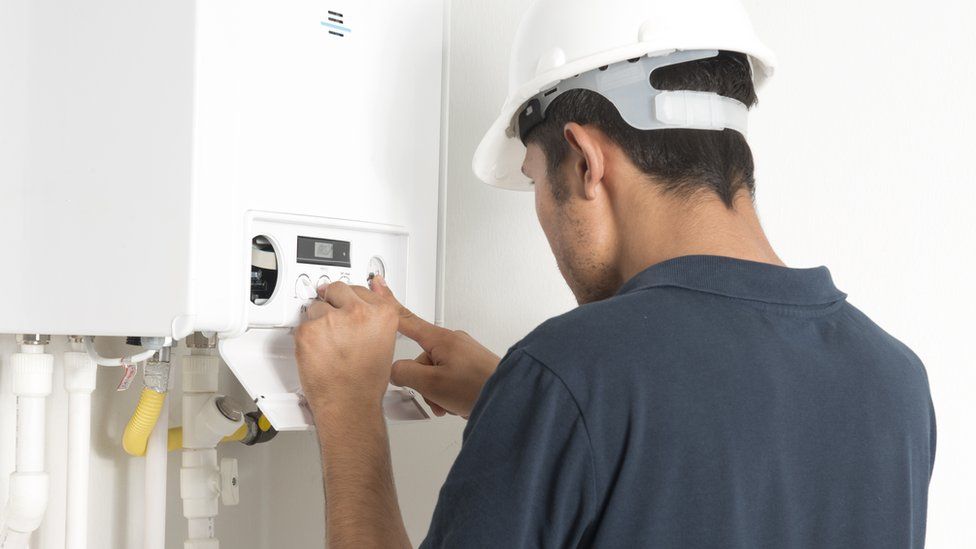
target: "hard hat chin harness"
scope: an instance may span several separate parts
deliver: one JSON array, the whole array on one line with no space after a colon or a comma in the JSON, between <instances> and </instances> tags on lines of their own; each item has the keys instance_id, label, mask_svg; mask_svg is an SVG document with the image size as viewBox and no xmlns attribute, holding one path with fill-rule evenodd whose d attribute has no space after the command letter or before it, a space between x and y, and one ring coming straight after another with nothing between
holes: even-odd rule
<instances>
[{"instance_id":1,"label":"hard hat chin harness","mask_svg":"<svg viewBox=\"0 0 976 549\"><path fill-rule=\"evenodd\" d=\"M693 91L664 91L655 89L651 83L651 74L659 68L719 56L716 50L675 51L669 55L653 57L644 56L636 60L623 61L580 74L562 81L552 88L539 93L525 104L517 117L513 134L517 134L523 142L531 131L544 121L549 107L558 97L571 90L587 90L600 94L614 105L626 123L639 130L679 129L720 130L731 129L747 135L749 107L737 100L714 93Z\"/></svg>"}]
</instances>

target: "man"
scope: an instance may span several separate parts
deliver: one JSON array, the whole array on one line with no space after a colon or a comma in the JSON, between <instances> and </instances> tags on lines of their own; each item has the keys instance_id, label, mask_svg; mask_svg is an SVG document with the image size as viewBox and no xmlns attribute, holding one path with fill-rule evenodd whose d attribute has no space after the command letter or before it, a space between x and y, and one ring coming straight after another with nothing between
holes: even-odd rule
<instances>
[{"instance_id":1,"label":"man","mask_svg":"<svg viewBox=\"0 0 976 549\"><path fill-rule=\"evenodd\" d=\"M400 307L380 277L367 289L334 284L323 289L296 337L302 381L319 430L327 497L327 527L331 547L409 546L397 504L380 401L388 381L420 390L436 413L469 417L459 456L442 489L425 547L923 547L927 491L935 453L935 423L924 367L913 353L848 303L825 269L790 269L779 259L763 233L753 203L753 159L744 135L746 110L756 102L756 88L774 64L735 0L539 0L523 21L513 51L512 96L478 152L475 169L485 181L507 188L534 187L538 219L580 308L542 324L500 360L466 334L432 326ZM396 330L419 342L425 352L416 360L391 363Z\"/></svg>"}]
</instances>

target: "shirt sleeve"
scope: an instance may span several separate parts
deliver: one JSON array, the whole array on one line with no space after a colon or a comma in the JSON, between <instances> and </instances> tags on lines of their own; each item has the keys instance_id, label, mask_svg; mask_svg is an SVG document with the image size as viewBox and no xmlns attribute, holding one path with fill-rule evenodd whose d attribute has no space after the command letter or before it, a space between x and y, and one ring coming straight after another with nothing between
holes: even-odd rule
<instances>
[{"instance_id":1,"label":"shirt sleeve","mask_svg":"<svg viewBox=\"0 0 976 549\"><path fill-rule=\"evenodd\" d=\"M578 406L561 380L546 367L522 351L514 350L503 360L494 376L486 384L465 429L461 451L442 488L424 548L489 547L523 548L528 547L575 547L584 540L595 513L595 477L589 437Z\"/></svg>"},{"instance_id":2,"label":"shirt sleeve","mask_svg":"<svg viewBox=\"0 0 976 549\"><path fill-rule=\"evenodd\" d=\"M937 425L935 409L930 397L929 407L930 413L930 473L929 478L931 479L934 469L936 457L937 441Z\"/></svg>"}]
</instances>

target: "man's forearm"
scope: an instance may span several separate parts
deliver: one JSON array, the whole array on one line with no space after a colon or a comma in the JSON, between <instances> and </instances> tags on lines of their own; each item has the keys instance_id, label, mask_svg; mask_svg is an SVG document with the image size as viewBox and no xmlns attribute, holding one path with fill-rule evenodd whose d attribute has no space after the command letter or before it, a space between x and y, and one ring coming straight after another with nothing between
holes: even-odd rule
<instances>
[{"instance_id":1,"label":"man's forearm","mask_svg":"<svg viewBox=\"0 0 976 549\"><path fill-rule=\"evenodd\" d=\"M348 547L409 547L410 543L400 513L393 478L388 435L380 404L364 405L355 410L345 407L323 410L315 415L321 447L326 498L326 518L328 545L331 549L344 549Z\"/></svg>"}]
</instances>

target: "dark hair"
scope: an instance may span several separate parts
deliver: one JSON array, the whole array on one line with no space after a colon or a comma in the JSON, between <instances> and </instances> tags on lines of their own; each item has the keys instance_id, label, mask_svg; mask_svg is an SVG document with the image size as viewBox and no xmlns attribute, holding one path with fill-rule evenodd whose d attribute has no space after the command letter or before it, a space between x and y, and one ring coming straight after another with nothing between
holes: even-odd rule
<instances>
[{"instance_id":1,"label":"dark hair","mask_svg":"<svg viewBox=\"0 0 976 549\"><path fill-rule=\"evenodd\" d=\"M573 90L556 99L547 111L546 120L526 136L526 144L537 143L546 155L548 171L555 198L561 201L567 198L568 190L559 177L559 171L570 150L563 132L565 125L570 122L597 127L622 149L640 170L660 181L668 192L690 196L703 189L715 192L730 209L738 192L745 188L752 195L755 187L753 154L745 138L737 131L728 129L720 131L677 129L641 131L626 124L612 103L597 93L586 90ZM659 68L651 76L651 84L661 91L680 90L712 92L736 99L750 107L758 102L748 59L744 54L722 51L717 57Z\"/></svg>"}]
</instances>

